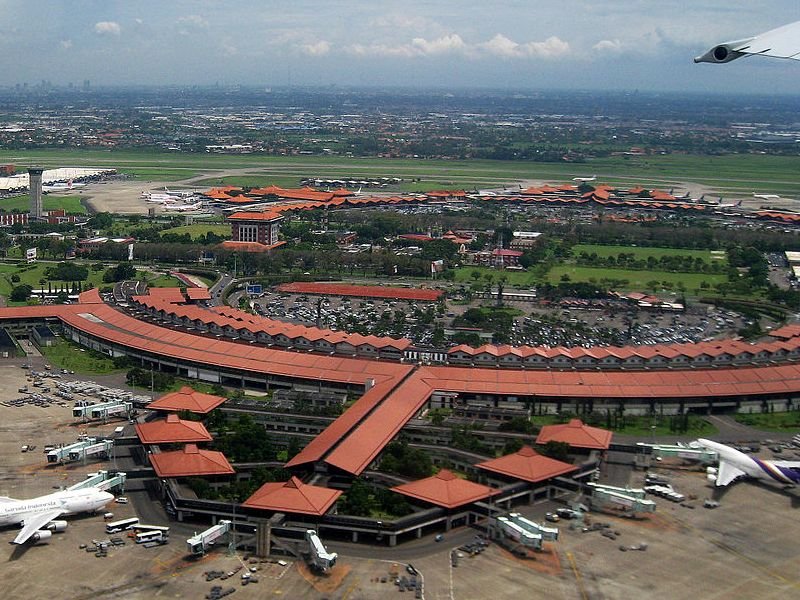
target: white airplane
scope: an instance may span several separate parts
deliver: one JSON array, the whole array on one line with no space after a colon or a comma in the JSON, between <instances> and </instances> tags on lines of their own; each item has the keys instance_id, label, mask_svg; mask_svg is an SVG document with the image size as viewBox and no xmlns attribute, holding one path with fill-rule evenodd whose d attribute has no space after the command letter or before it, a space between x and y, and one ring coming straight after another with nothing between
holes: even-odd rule
<instances>
[{"instance_id":1,"label":"white airplane","mask_svg":"<svg viewBox=\"0 0 800 600\"><path fill-rule=\"evenodd\" d=\"M786 485L794 485L800 482L800 461L781 461L763 460L746 454L726 445L705 439L698 439L697 444L717 453L719 458L719 468L708 467L708 473L709 481L714 481L717 487L724 487L740 477L748 477L757 479L770 480Z\"/></svg>"},{"instance_id":2,"label":"white airplane","mask_svg":"<svg viewBox=\"0 0 800 600\"><path fill-rule=\"evenodd\" d=\"M0 526L19 524L23 527L12 543L23 544L28 540L41 541L50 538L53 531L60 532L66 530L67 522L62 520L56 520L59 516L95 511L104 506L114 498L112 494L95 488L61 491L27 500L17 500L6 497L0 497Z\"/></svg>"},{"instance_id":3,"label":"white airplane","mask_svg":"<svg viewBox=\"0 0 800 600\"><path fill-rule=\"evenodd\" d=\"M776 200L781 198L781 196L776 194L758 194L754 191L752 194L754 198L759 198L765 200Z\"/></svg>"},{"instance_id":4,"label":"white airplane","mask_svg":"<svg viewBox=\"0 0 800 600\"><path fill-rule=\"evenodd\" d=\"M77 183L70 179L66 183L58 182L50 184L42 184L42 192L46 193L68 191L85 187L87 185L83 183Z\"/></svg>"},{"instance_id":5,"label":"white airplane","mask_svg":"<svg viewBox=\"0 0 800 600\"><path fill-rule=\"evenodd\" d=\"M164 187L164 193L167 195L173 196L181 198L189 198L195 196L196 192L193 190L170 190L166 187Z\"/></svg>"},{"instance_id":6,"label":"white airplane","mask_svg":"<svg viewBox=\"0 0 800 600\"><path fill-rule=\"evenodd\" d=\"M596 175L594 175L590 177L576 177L572 178L573 181L581 183L585 183L594 182L596 179Z\"/></svg>"},{"instance_id":7,"label":"white airplane","mask_svg":"<svg viewBox=\"0 0 800 600\"><path fill-rule=\"evenodd\" d=\"M694 63L704 62L717 64L726 63L744 56L753 55L759 55L777 58L800 60L800 20L752 37L740 40L721 43L713 47L705 53L695 58Z\"/></svg>"},{"instance_id":8,"label":"white airplane","mask_svg":"<svg viewBox=\"0 0 800 600\"><path fill-rule=\"evenodd\" d=\"M166 204L164 208L165 210L170 211L182 212L198 210L202 207L202 202L198 202L194 204L184 204L180 205L174 204Z\"/></svg>"},{"instance_id":9,"label":"white airplane","mask_svg":"<svg viewBox=\"0 0 800 600\"><path fill-rule=\"evenodd\" d=\"M175 203L179 201L178 197L165 194L143 192L142 197L148 202L160 204L168 204Z\"/></svg>"}]
</instances>

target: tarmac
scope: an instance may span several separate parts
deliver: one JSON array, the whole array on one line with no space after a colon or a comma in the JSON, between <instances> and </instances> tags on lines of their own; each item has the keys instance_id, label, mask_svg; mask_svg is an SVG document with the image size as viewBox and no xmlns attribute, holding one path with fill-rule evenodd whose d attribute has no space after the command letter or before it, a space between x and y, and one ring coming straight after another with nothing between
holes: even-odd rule
<instances>
[{"instance_id":1,"label":"tarmac","mask_svg":"<svg viewBox=\"0 0 800 600\"><path fill-rule=\"evenodd\" d=\"M126 545L109 549L108 557L97 557L79 546L108 538L101 514L68 517L69 527L45 543L21 546L0 544L4 598L110 599L115 598L205 598L214 585L235 589L234 598L282 597L287 598L383 599L400 593L393 579L407 574L405 564L412 563L424 582L424 598L440 600L546 598L580 599L679 598L693 599L740 598L779 599L800 596L800 526L795 511L800 502L797 490L740 481L719 495L700 470L670 469L660 464L659 469L688 500L681 505L658 499L657 513L632 520L612 514L589 514L589 520L608 524L616 539L570 527L571 521L560 521L560 541L546 544L544 552L522 560L493 542L483 553L471 556L458 549L484 529L462 527L445 533L440 543L432 535L394 548L336 543L327 546L341 555L335 568L327 575L312 574L301 561L258 560L241 551L232 555L225 541L199 560L187 556L185 538L208 525L169 522L160 504L136 481L125 491L132 503L108 505L116 520L130 516L172 526L170 544L147 549L123 536ZM70 407L55 406L0 407L0 494L18 498L31 498L73 484L97 469L114 467L106 461L71 466L48 466L41 451L46 442L74 440L80 427L72 421ZM26 372L14 361L0 363L0 401L20 396L15 390L26 383ZM611 464L602 474L601 481L641 486L644 472ZM573 498L566 496L520 509L536 521ZM207 581L207 571L235 572L230 578ZM241 575L252 568L258 583L242 584ZM714 510L703 508L703 499L714 497L722 504ZM114 431L115 422L93 428L93 432ZM14 537L14 528L0 530L7 543ZM450 558L452 550L463 554L455 568ZM38 446L32 452L20 452L24 443ZM620 550L645 543L646 550Z\"/></svg>"}]
</instances>

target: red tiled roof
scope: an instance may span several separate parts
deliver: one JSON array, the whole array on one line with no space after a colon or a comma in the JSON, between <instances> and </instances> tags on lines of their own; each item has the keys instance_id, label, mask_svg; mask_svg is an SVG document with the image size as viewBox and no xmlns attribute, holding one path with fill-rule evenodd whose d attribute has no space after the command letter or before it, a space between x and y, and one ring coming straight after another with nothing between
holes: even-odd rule
<instances>
[{"instance_id":1,"label":"red tiled roof","mask_svg":"<svg viewBox=\"0 0 800 600\"><path fill-rule=\"evenodd\" d=\"M550 441L564 442L573 447L608 450L613 433L607 430L586 425L580 419L571 419L569 423L543 426L536 440L536 444L544 444Z\"/></svg>"},{"instance_id":2,"label":"red tiled roof","mask_svg":"<svg viewBox=\"0 0 800 600\"><path fill-rule=\"evenodd\" d=\"M475 466L479 468L522 480L535 483L549 479L577 470L575 466L538 454L529 446L525 446L515 453L480 463Z\"/></svg>"},{"instance_id":3,"label":"red tiled roof","mask_svg":"<svg viewBox=\"0 0 800 600\"><path fill-rule=\"evenodd\" d=\"M458 477L447 469L442 469L436 475L420 480L404 484L391 488L392 491L433 504L447 508L454 508L487 498L495 492L493 488L478 484Z\"/></svg>"},{"instance_id":4,"label":"red tiled roof","mask_svg":"<svg viewBox=\"0 0 800 600\"><path fill-rule=\"evenodd\" d=\"M280 241L271 245L262 244L258 242L245 242L239 241L227 240L220 243L219 246L224 249L233 251L252 252L266 252L279 247L285 245L285 241Z\"/></svg>"},{"instance_id":5,"label":"red tiled roof","mask_svg":"<svg viewBox=\"0 0 800 600\"><path fill-rule=\"evenodd\" d=\"M169 414L165 419L136 424L135 428L140 441L144 444L185 443L207 442L211 441L212 437L201 422L183 420L174 414Z\"/></svg>"},{"instance_id":6,"label":"red tiled roof","mask_svg":"<svg viewBox=\"0 0 800 600\"><path fill-rule=\"evenodd\" d=\"M388 298L402 300L436 301L445 293L441 290L414 288L405 288L385 286L367 286L306 282L294 282L278 286L278 290L290 293L299 293L323 295L346 296L377 298Z\"/></svg>"},{"instance_id":7,"label":"red tiled roof","mask_svg":"<svg viewBox=\"0 0 800 600\"><path fill-rule=\"evenodd\" d=\"M148 288L148 296L171 303L179 304L185 302L185 298L180 288L174 287L164 287L160 288L156 287Z\"/></svg>"},{"instance_id":8,"label":"red tiled roof","mask_svg":"<svg viewBox=\"0 0 800 600\"><path fill-rule=\"evenodd\" d=\"M324 515L343 492L316 486L305 484L296 477L292 477L288 482L265 483L244 502L243 506L252 508L282 512L306 514L320 516Z\"/></svg>"},{"instance_id":9,"label":"red tiled roof","mask_svg":"<svg viewBox=\"0 0 800 600\"><path fill-rule=\"evenodd\" d=\"M104 303L102 299L97 288L94 288L83 292L79 294L78 300L80 304L99 304Z\"/></svg>"},{"instance_id":10,"label":"red tiled roof","mask_svg":"<svg viewBox=\"0 0 800 600\"><path fill-rule=\"evenodd\" d=\"M189 300L210 300L211 296L208 288L202 288L195 287L191 288L187 288L186 293Z\"/></svg>"},{"instance_id":11,"label":"red tiled roof","mask_svg":"<svg viewBox=\"0 0 800 600\"><path fill-rule=\"evenodd\" d=\"M158 477L166 478L175 477L185 477L211 475L220 475L235 474L234 470L222 452L199 449L195 444L187 444L183 450L160 453L148 454L149 459Z\"/></svg>"},{"instance_id":12,"label":"red tiled roof","mask_svg":"<svg viewBox=\"0 0 800 600\"><path fill-rule=\"evenodd\" d=\"M179 391L166 394L157 400L148 404L146 408L153 410L171 411L175 412L184 410L200 414L206 414L226 401L226 398L214 395L198 392L187 386L183 386Z\"/></svg>"},{"instance_id":13,"label":"red tiled roof","mask_svg":"<svg viewBox=\"0 0 800 600\"><path fill-rule=\"evenodd\" d=\"M238 212L232 214L227 217L228 220L245 221L272 221L284 218L278 213L270 211L261 211L263 212L254 211L250 212L246 211Z\"/></svg>"}]
</instances>

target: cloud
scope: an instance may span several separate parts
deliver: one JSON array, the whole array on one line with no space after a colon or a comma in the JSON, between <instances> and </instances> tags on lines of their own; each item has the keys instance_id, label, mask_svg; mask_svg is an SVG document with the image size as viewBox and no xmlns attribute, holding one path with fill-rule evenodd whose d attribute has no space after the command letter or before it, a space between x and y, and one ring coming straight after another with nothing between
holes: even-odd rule
<instances>
[{"instance_id":1,"label":"cloud","mask_svg":"<svg viewBox=\"0 0 800 600\"><path fill-rule=\"evenodd\" d=\"M620 52L623 47L623 43L618 39L610 40L602 40L595 44L592 49L599 52L606 52L613 53Z\"/></svg>"},{"instance_id":2,"label":"cloud","mask_svg":"<svg viewBox=\"0 0 800 600\"><path fill-rule=\"evenodd\" d=\"M208 28L209 24L207 20L200 15L192 14L177 19L177 22L182 25L192 26L198 28Z\"/></svg>"},{"instance_id":3,"label":"cloud","mask_svg":"<svg viewBox=\"0 0 800 600\"><path fill-rule=\"evenodd\" d=\"M490 55L505 58L525 58L530 57L549 58L561 56L569 53L570 47L568 43L553 35L542 42L529 42L521 44L516 42L501 34L497 34L491 40L477 45L478 49Z\"/></svg>"},{"instance_id":4,"label":"cloud","mask_svg":"<svg viewBox=\"0 0 800 600\"><path fill-rule=\"evenodd\" d=\"M320 57L329 54L331 48L330 43L324 40L321 40L314 44L304 44L299 46L300 51L309 56Z\"/></svg>"},{"instance_id":5,"label":"cloud","mask_svg":"<svg viewBox=\"0 0 800 600\"><path fill-rule=\"evenodd\" d=\"M470 58L478 58L488 56L507 58L551 58L563 56L570 52L570 45L554 35L541 42L518 43L499 33L490 40L476 44L468 44L456 33L430 40L419 37L413 39L410 43L397 45L375 44L370 45L354 44L345 48L348 53L358 56L412 57L422 57L444 55L460 55Z\"/></svg>"},{"instance_id":6,"label":"cloud","mask_svg":"<svg viewBox=\"0 0 800 600\"><path fill-rule=\"evenodd\" d=\"M72 48L73 44L72 40L71 39L68 39L60 41L60 47L65 50Z\"/></svg>"},{"instance_id":7,"label":"cloud","mask_svg":"<svg viewBox=\"0 0 800 600\"><path fill-rule=\"evenodd\" d=\"M120 35L121 31L121 27L119 23L112 21L103 21L97 22L94 26L94 30L97 34L104 35Z\"/></svg>"}]
</instances>

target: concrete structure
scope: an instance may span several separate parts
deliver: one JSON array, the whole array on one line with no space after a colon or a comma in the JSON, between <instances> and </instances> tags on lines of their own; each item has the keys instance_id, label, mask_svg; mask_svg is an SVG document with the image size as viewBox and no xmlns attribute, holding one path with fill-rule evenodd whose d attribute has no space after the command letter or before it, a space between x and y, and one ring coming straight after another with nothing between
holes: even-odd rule
<instances>
[{"instance_id":1,"label":"concrete structure","mask_svg":"<svg viewBox=\"0 0 800 600\"><path fill-rule=\"evenodd\" d=\"M37 220L43 218L42 189L42 176L44 172L44 168L40 167L31 167L28 169L29 179L30 205L30 219Z\"/></svg>"},{"instance_id":2,"label":"concrete structure","mask_svg":"<svg viewBox=\"0 0 800 600\"><path fill-rule=\"evenodd\" d=\"M280 214L269 212L237 212L227 217L231 225L232 241L237 242L254 242L268 246L273 246L278 243L278 236L280 229L280 221L284 220Z\"/></svg>"}]
</instances>

